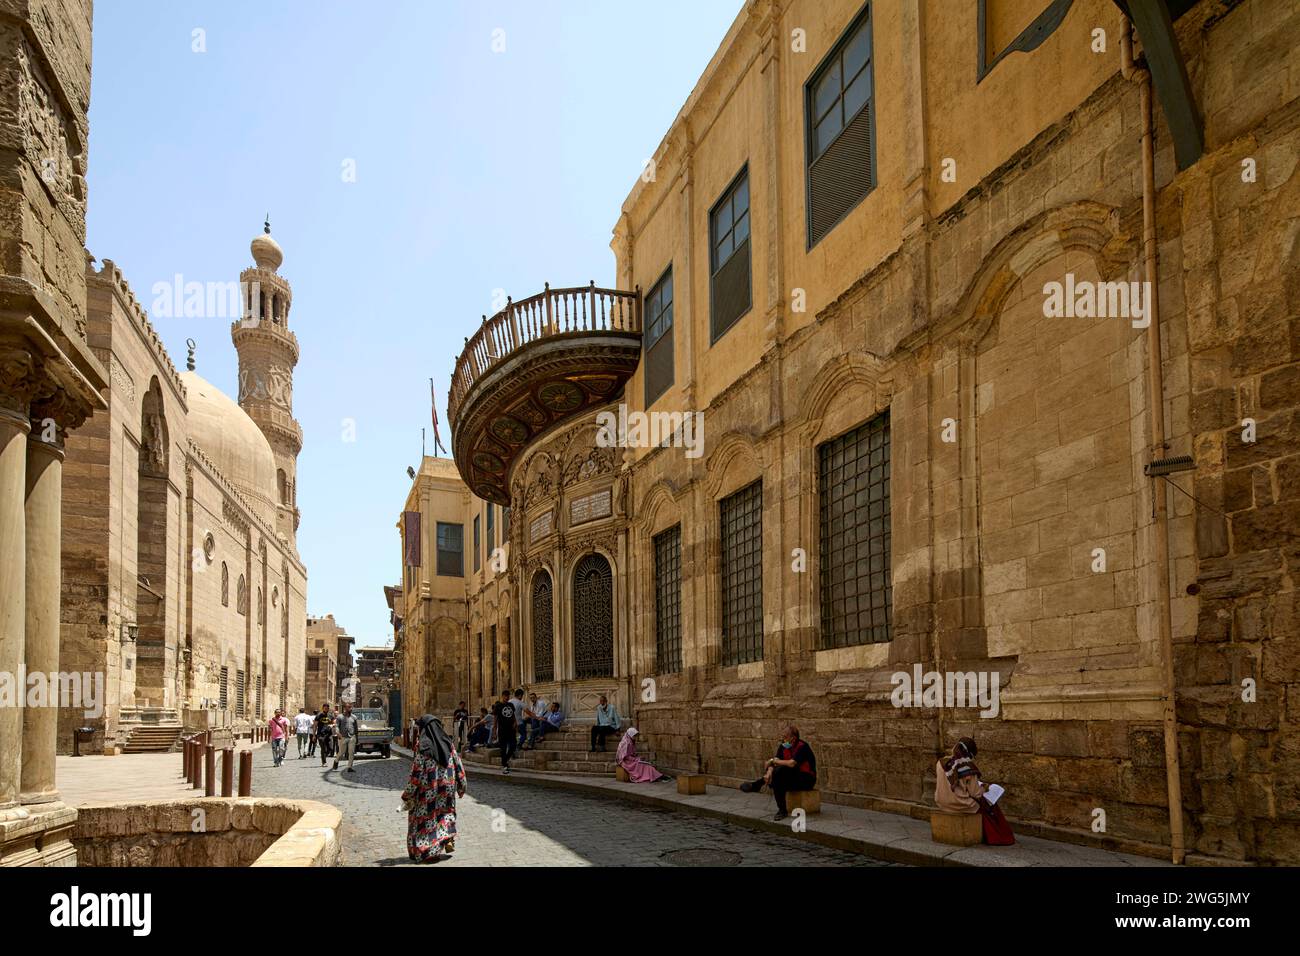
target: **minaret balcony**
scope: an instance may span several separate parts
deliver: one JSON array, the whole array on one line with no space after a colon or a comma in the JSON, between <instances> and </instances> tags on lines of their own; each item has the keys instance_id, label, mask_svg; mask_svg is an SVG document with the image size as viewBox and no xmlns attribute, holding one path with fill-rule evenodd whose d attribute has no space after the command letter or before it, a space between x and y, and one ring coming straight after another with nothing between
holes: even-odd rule
<instances>
[{"instance_id":1,"label":"minaret balcony","mask_svg":"<svg viewBox=\"0 0 1300 956\"><path fill-rule=\"evenodd\" d=\"M448 397L448 418L452 433L452 452L461 476L479 498L509 506L509 477L515 459L530 443L559 425L606 403L619 394L641 359L642 321L640 293L598 288L593 283L586 287L546 290L516 303L509 299L506 308L484 322L457 359Z\"/></svg>"}]
</instances>

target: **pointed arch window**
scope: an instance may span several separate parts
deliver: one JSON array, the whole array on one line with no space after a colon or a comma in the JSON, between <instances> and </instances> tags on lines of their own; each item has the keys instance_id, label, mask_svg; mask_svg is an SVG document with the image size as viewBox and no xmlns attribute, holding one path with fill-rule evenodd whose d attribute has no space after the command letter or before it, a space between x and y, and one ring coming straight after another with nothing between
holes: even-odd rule
<instances>
[{"instance_id":1,"label":"pointed arch window","mask_svg":"<svg viewBox=\"0 0 1300 956\"><path fill-rule=\"evenodd\" d=\"M554 680L554 661L553 586L549 573L543 570L536 575L533 581L532 599L533 663L534 680L540 682Z\"/></svg>"},{"instance_id":2,"label":"pointed arch window","mask_svg":"<svg viewBox=\"0 0 1300 956\"><path fill-rule=\"evenodd\" d=\"M608 561L599 553L591 553L581 559L575 568L573 580L573 637L575 676L579 679L613 676L612 572Z\"/></svg>"},{"instance_id":3,"label":"pointed arch window","mask_svg":"<svg viewBox=\"0 0 1300 956\"><path fill-rule=\"evenodd\" d=\"M224 607L229 607L229 571L225 562L222 562L221 569L221 602Z\"/></svg>"},{"instance_id":4,"label":"pointed arch window","mask_svg":"<svg viewBox=\"0 0 1300 956\"><path fill-rule=\"evenodd\" d=\"M248 597L246 580L244 576L240 575L238 579L236 593L236 609L239 614L247 616L248 610Z\"/></svg>"}]
</instances>

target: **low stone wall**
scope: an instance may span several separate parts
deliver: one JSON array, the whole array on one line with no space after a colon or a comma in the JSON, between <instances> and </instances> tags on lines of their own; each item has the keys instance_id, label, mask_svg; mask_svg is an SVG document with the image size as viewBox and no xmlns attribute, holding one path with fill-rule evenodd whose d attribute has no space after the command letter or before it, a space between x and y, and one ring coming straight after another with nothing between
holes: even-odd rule
<instances>
[{"instance_id":1,"label":"low stone wall","mask_svg":"<svg viewBox=\"0 0 1300 956\"><path fill-rule=\"evenodd\" d=\"M341 814L336 808L316 801L248 798L199 798L81 806L72 839L80 867L147 867L334 866L339 860Z\"/></svg>"}]
</instances>

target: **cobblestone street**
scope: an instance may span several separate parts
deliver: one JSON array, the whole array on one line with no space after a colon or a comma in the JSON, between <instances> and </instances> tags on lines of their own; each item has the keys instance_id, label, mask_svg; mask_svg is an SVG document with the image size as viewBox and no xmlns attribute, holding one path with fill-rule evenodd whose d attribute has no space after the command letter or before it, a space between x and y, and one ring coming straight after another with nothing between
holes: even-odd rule
<instances>
[{"instance_id":1,"label":"cobblestone street","mask_svg":"<svg viewBox=\"0 0 1300 956\"><path fill-rule=\"evenodd\" d=\"M504 781L469 772L469 794L458 803L459 835L455 854L437 866L584 865L629 866L675 865L666 855L679 851L711 851L683 854L686 859L720 865L763 866L885 866L867 857L756 832L720 821L667 810L631 805L550 788L533 787L521 780ZM405 847L406 815L400 811L400 792L405 784L410 760L396 755L387 760L369 755L358 757L353 775L321 768L319 757L299 760L293 743L282 769L273 768L269 748L255 750L254 795L306 798L333 804L343 812L342 865L411 865Z\"/></svg>"}]
</instances>

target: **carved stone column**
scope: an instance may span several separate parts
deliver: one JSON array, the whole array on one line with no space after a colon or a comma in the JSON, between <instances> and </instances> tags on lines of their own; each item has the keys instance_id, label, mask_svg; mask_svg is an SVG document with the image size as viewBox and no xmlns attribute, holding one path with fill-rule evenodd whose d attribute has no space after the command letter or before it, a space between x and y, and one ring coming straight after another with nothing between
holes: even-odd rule
<instances>
[{"instance_id":1,"label":"carved stone column","mask_svg":"<svg viewBox=\"0 0 1300 956\"><path fill-rule=\"evenodd\" d=\"M31 429L26 448L25 552L26 556L25 613L26 629L25 658L28 674L56 675L59 670L61 570L60 558L62 465L64 457L63 431L55 415L59 410L39 402L33 405ZM24 805L52 804L59 800L54 777L60 683L56 678L48 683L48 698L39 705L23 709L21 799Z\"/></svg>"},{"instance_id":2,"label":"carved stone column","mask_svg":"<svg viewBox=\"0 0 1300 956\"><path fill-rule=\"evenodd\" d=\"M27 460L28 413L30 400L40 385L40 361L27 349L10 344L0 349L0 555L4 556L0 564L0 680L6 680L12 700L0 700L0 820L25 817L27 812L18 809L22 760L22 726L26 684L23 678L25 651L26 603L26 525L24 507Z\"/></svg>"},{"instance_id":3,"label":"carved stone column","mask_svg":"<svg viewBox=\"0 0 1300 956\"><path fill-rule=\"evenodd\" d=\"M10 743L0 747L0 819L13 818L18 801L21 761L22 701L26 686L18 680L24 660L25 598L25 538L24 497L28 422L25 414L20 415L5 407L0 407L0 555L6 556L0 564L0 679L7 679L15 700L0 701L0 739Z\"/></svg>"}]
</instances>

